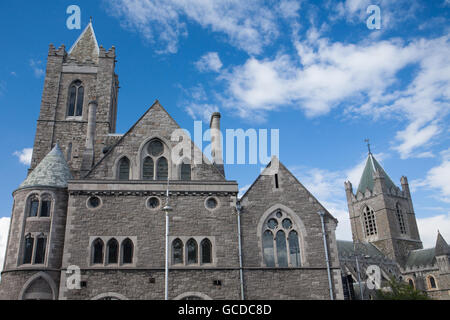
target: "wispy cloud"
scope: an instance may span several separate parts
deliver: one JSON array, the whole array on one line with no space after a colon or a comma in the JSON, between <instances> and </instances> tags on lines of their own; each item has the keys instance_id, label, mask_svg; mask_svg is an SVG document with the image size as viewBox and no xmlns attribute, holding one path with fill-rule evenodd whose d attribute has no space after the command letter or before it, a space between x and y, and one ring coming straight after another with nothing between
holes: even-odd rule
<instances>
[{"instance_id":1,"label":"wispy cloud","mask_svg":"<svg viewBox=\"0 0 450 320\"><path fill-rule=\"evenodd\" d=\"M210 52L203 55L196 63L195 61L195 65L199 71L204 72L210 71L219 72L223 65L221 61L217 52Z\"/></svg>"},{"instance_id":2,"label":"wispy cloud","mask_svg":"<svg viewBox=\"0 0 450 320\"><path fill-rule=\"evenodd\" d=\"M42 61L40 60L30 59L29 64L32 69L34 73L35 77L39 78L43 76L45 73L45 72Z\"/></svg>"},{"instance_id":3,"label":"wispy cloud","mask_svg":"<svg viewBox=\"0 0 450 320\"><path fill-rule=\"evenodd\" d=\"M263 47L271 43L279 34L279 27L277 23L277 13L286 12L287 8L294 8L293 4L286 3L282 11L273 10L273 6L267 6L262 2L258 0L241 1L235 0L216 0L212 1L194 0L144 0L140 1L130 0L113 0L110 5L110 13L120 19L124 27L138 31L147 39L155 43L161 43L165 46L159 52L177 53L179 38L187 35L187 21L195 23L206 29L226 35L228 42L241 49L253 54L261 53Z\"/></svg>"},{"instance_id":4,"label":"wispy cloud","mask_svg":"<svg viewBox=\"0 0 450 320\"><path fill-rule=\"evenodd\" d=\"M6 91L6 82L2 80L0 80L0 96L4 95Z\"/></svg>"},{"instance_id":5,"label":"wispy cloud","mask_svg":"<svg viewBox=\"0 0 450 320\"><path fill-rule=\"evenodd\" d=\"M31 163L32 154L33 150L32 148L25 148L19 151L16 151L12 154L18 157L20 162L25 165L30 165Z\"/></svg>"}]
</instances>

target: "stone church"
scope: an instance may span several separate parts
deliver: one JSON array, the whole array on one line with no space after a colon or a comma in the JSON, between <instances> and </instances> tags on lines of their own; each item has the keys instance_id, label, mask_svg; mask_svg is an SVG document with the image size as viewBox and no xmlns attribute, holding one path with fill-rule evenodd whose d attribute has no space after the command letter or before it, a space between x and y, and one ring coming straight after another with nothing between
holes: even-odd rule
<instances>
[{"instance_id":1,"label":"stone church","mask_svg":"<svg viewBox=\"0 0 450 320\"><path fill-rule=\"evenodd\" d=\"M394 275L438 298L449 298L449 247L440 234L435 249L422 249L406 178L402 178L402 189L397 188L371 154L356 194L348 181L346 188L354 242L336 240L337 221L278 159L274 158L242 197L238 199L238 183L226 178L223 164L221 139L212 134L211 161L185 136L174 137L181 128L157 100L124 135L115 133L119 82L115 70L116 56L114 46L107 50L98 44L90 22L70 49L49 47L45 80L31 163L27 178L13 193L14 200L6 253L0 284L0 299L165 299L202 299L352 299L369 298L374 294L364 285L368 266L377 265L382 271L383 281ZM220 113L212 113L210 124L212 132L220 133ZM181 140L188 149L187 155L177 149ZM193 161L188 154L194 154L199 161Z\"/></svg>"}]
</instances>

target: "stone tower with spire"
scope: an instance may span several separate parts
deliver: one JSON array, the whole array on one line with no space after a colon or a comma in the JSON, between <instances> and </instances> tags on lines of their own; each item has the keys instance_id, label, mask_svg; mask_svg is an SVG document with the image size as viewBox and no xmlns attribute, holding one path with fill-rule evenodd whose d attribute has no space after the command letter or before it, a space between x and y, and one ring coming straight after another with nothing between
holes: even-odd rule
<instances>
[{"instance_id":1,"label":"stone tower with spire","mask_svg":"<svg viewBox=\"0 0 450 320\"><path fill-rule=\"evenodd\" d=\"M397 187L373 155L369 148L369 152L363 173L355 194L350 181L345 182L345 186L348 205L353 238L354 243L371 243L388 257L401 264L405 262L410 250L421 249L422 245L419 234L408 182L405 176L401 177L401 189Z\"/></svg>"},{"instance_id":2,"label":"stone tower with spire","mask_svg":"<svg viewBox=\"0 0 450 320\"><path fill-rule=\"evenodd\" d=\"M91 21L67 53L63 44L57 50L51 43L49 47L46 73L39 117L37 122L37 126L31 164L29 171L30 173L52 148L58 143L65 157L74 176L79 177L83 176L102 155L103 149L112 135L115 131L116 123L118 86L118 77L115 73L115 47L105 50L102 46L98 46L93 27Z\"/></svg>"}]
</instances>

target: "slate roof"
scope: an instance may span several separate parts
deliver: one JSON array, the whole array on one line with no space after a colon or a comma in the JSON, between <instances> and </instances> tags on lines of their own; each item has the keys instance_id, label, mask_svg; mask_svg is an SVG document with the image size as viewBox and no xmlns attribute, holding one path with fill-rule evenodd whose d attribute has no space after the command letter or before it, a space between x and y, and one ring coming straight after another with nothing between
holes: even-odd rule
<instances>
[{"instance_id":1,"label":"slate roof","mask_svg":"<svg viewBox=\"0 0 450 320\"><path fill-rule=\"evenodd\" d=\"M369 243L358 243L355 247L359 255L369 256L372 258L382 258L384 257L383 253L376 248L373 244ZM352 257L355 253L353 241L337 240L337 245L339 257L343 258L346 257Z\"/></svg>"},{"instance_id":2,"label":"slate roof","mask_svg":"<svg viewBox=\"0 0 450 320\"><path fill-rule=\"evenodd\" d=\"M72 175L65 159L58 145L55 146L34 169L22 183L18 189L31 187L44 186L65 188L69 179L73 179Z\"/></svg>"},{"instance_id":3,"label":"slate roof","mask_svg":"<svg viewBox=\"0 0 450 320\"><path fill-rule=\"evenodd\" d=\"M437 256L446 255L450 255L450 249L447 243L440 233L439 231L438 233L435 250L435 255Z\"/></svg>"},{"instance_id":4,"label":"slate roof","mask_svg":"<svg viewBox=\"0 0 450 320\"><path fill-rule=\"evenodd\" d=\"M421 266L432 265L434 261L435 255L435 248L429 248L427 249L422 249L410 251L410 252L406 261L405 266L406 267L416 267Z\"/></svg>"},{"instance_id":5,"label":"slate roof","mask_svg":"<svg viewBox=\"0 0 450 320\"><path fill-rule=\"evenodd\" d=\"M369 153L366 163L357 191L363 193L368 189L373 192L374 180L373 176L376 171L378 171L384 176L384 180L387 188L391 189L392 187L397 188L394 183L371 153Z\"/></svg>"}]
</instances>

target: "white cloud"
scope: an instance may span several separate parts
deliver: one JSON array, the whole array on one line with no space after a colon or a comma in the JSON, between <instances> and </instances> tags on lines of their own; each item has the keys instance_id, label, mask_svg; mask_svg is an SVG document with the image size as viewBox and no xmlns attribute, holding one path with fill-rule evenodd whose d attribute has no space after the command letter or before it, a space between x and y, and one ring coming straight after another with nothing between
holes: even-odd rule
<instances>
[{"instance_id":1,"label":"white cloud","mask_svg":"<svg viewBox=\"0 0 450 320\"><path fill-rule=\"evenodd\" d=\"M203 55L196 63L195 61L195 65L199 71L204 72L210 71L219 72L223 65L221 61L217 52L210 52Z\"/></svg>"},{"instance_id":2,"label":"white cloud","mask_svg":"<svg viewBox=\"0 0 450 320\"><path fill-rule=\"evenodd\" d=\"M448 244L450 240L450 213L447 214L443 214L425 218L418 218L417 221L418 226L420 235L424 248L434 247L436 242L438 229Z\"/></svg>"},{"instance_id":3,"label":"white cloud","mask_svg":"<svg viewBox=\"0 0 450 320\"><path fill-rule=\"evenodd\" d=\"M45 71L42 65L42 61L38 60L30 59L29 64L32 69L34 73L35 77L39 78L43 76L45 73Z\"/></svg>"},{"instance_id":4,"label":"white cloud","mask_svg":"<svg viewBox=\"0 0 450 320\"><path fill-rule=\"evenodd\" d=\"M205 103L198 103L192 102L185 107L185 108L187 112L194 120L199 119L203 120L206 124L210 122L211 115L213 112L217 112L219 111L218 106Z\"/></svg>"},{"instance_id":5,"label":"white cloud","mask_svg":"<svg viewBox=\"0 0 450 320\"><path fill-rule=\"evenodd\" d=\"M173 53L177 52L179 38L187 35L186 21L194 22L205 28L224 34L230 43L250 53L260 53L263 47L271 42L279 33L274 10L257 0L240 1L236 0L216 0L212 1L198 0L115 0L110 3L110 10L111 14L121 19L123 26L139 31L147 40L165 44L165 48L160 51Z\"/></svg>"},{"instance_id":6,"label":"white cloud","mask_svg":"<svg viewBox=\"0 0 450 320\"><path fill-rule=\"evenodd\" d=\"M17 156L22 164L29 165L31 164L32 155L33 149L31 148L25 148L17 152L16 150L13 154L13 155Z\"/></svg>"},{"instance_id":7,"label":"white cloud","mask_svg":"<svg viewBox=\"0 0 450 320\"><path fill-rule=\"evenodd\" d=\"M3 266L5 253L7 242L8 235L10 224L10 218L5 217L1 217L3 218L0 218L0 272L3 268Z\"/></svg>"},{"instance_id":8,"label":"white cloud","mask_svg":"<svg viewBox=\"0 0 450 320\"><path fill-rule=\"evenodd\" d=\"M254 113L259 114L288 107L301 109L310 117L326 114L334 108L341 108L347 116L370 116L375 119L384 118L395 118L407 122L406 128L397 132L393 148L399 152L402 158L407 158L415 155L416 150L429 147L433 140L441 133L450 108L450 42L448 36L430 40L421 39L405 43L397 39L388 41L366 42L355 44L332 43L328 39L322 38L316 29L310 29L306 40L296 42L298 57L281 54L272 59L264 59L250 58L243 64L222 72L222 79L226 80L227 89L225 107L237 109L237 114L244 117ZM398 73L408 68L416 69L411 78L399 77ZM423 149L418 155L425 156Z\"/></svg>"}]
</instances>

